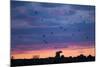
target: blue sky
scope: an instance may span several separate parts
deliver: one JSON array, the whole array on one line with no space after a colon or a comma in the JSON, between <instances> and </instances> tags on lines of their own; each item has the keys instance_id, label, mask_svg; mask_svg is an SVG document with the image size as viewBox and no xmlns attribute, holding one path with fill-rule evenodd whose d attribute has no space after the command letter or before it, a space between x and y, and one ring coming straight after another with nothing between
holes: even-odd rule
<instances>
[{"instance_id":1,"label":"blue sky","mask_svg":"<svg viewBox=\"0 0 100 67\"><path fill-rule=\"evenodd\" d=\"M33 50L37 50L42 49L40 46L44 46L45 43L46 45L44 49L47 47L51 47L51 48L56 47L58 48L67 47L67 43L80 43L87 42L94 43L95 39L95 6L83 5L78 5L66 4L48 3L31 2L17 1L11 1L11 46L13 50L19 49L22 50L24 49L18 47L22 46L26 46L26 48L24 47L26 50L30 50L29 46L32 47ZM58 43L58 45L54 45L54 43ZM93 44L89 44L87 45L93 46ZM66 45L64 44L61 43L66 43ZM61 45L59 44L60 42L61 44ZM83 44L82 46L84 46ZM52 44L52 47L51 46ZM62 47L59 47L60 46Z\"/></svg>"}]
</instances>

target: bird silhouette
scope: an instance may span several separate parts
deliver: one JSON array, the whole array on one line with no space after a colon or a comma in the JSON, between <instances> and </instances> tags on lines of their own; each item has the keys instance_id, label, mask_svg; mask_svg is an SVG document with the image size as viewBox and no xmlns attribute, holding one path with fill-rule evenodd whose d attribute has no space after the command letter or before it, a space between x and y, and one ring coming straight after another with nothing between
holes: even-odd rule
<instances>
[{"instance_id":1,"label":"bird silhouette","mask_svg":"<svg viewBox=\"0 0 100 67\"><path fill-rule=\"evenodd\" d=\"M61 26L58 28L63 29L63 27Z\"/></svg>"},{"instance_id":2,"label":"bird silhouette","mask_svg":"<svg viewBox=\"0 0 100 67\"><path fill-rule=\"evenodd\" d=\"M38 14L38 12L36 11L33 13Z\"/></svg>"},{"instance_id":3,"label":"bird silhouette","mask_svg":"<svg viewBox=\"0 0 100 67\"><path fill-rule=\"evenodd\" d=\"M53 34L53 32L50 33Z\"/></svg>"},{"instance_id":4,"label":"bird silhouette","mask_svg":"<svg viewBox=\"0 0 100 67\"><path fill-rule=\"evenodd\" d=\"M46 44L49 43L45 40L42 41Z\"/></svg>"},{"instance_id":5,"label":"bird silhouette","mask_svg":"<svg viewBox=\"0 0 100 67\"><path fill-rule=\"evenodd\" d=\"M46 37L46 35L43 35L43 37Z\"/></svg>"}]
</instances>

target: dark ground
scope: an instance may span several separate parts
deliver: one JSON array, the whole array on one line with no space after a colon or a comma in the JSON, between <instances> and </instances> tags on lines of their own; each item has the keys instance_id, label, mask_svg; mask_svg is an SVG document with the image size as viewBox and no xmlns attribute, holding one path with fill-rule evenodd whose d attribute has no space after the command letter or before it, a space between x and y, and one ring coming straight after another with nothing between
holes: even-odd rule
<instances>
[{"instance_id":1,"label":"dark ground","mask_svg":"<svg viewBox=\"0 0 100 67\"><path fill-rule=\"evenodd\" d=\"M24 66L33 65L37 65L50 64L54 64L63 63L67 63L80 62L84 62L95 61L95 57L90 55L89 56L85 56L81 54L82 55L80 55L76 57L70 57L72 56L68 57L64 57L64 55L60 56L51 57L45 58L40 58L26 59L11 59L11 67L20 66Z\"/></svg>"}]
</instances>

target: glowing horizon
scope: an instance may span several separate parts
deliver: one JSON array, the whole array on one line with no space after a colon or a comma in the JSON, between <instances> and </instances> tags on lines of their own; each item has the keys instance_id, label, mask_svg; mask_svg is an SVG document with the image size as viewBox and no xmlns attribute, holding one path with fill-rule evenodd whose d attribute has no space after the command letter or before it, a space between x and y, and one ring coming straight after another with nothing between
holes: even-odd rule
<instances>
[{"instance_id":1,"label":"glowing horizon","mask_svg":"<svg viewBox=\"0 0 100 67\"><path fill-rule=\"evenodd\" d=\"M74 49L69 48L55 49L48 49L44 50L46 49L42 50L44 49L40 50L33 50L27 51L24 53L11 52L13 53L10 55L14 57L14 59L30 59L34 57L35 56L39 56L39 58L43 58L54 57L56 52L57 51L61 50L63 53L60 55L64 55L66 57L72 56L73 57L80 56L78 55L82 54L86 56L90 55L95 56L95 48L94 47L91 47L87 48L78 48L80 49L72 48Z\"/></svg>"}]
</instances>

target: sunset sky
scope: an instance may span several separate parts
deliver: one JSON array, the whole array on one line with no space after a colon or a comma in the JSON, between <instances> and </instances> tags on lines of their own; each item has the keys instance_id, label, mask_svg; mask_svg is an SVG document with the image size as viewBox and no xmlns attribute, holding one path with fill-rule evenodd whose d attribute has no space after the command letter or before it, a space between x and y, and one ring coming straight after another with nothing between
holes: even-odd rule
<instances>
[{"instance_id":1,"label":"sunset sky","mask_svg":"<svg viewBox=\"0 0 100 67\"><path fill-rule=\"evenodd\" d=\"M34 56L39 55L41 59L42 58L49 57L53 57L55 56L55 52L59 50L63 51L63 53L62 54L67 57L68 56L76 56L82 54L86 55L91 55L95 56L95 8L94 6L82 5L63 4L51 3L45 3L33 2L15 1L11 1L11 56L15 56L13 57L17 59L22 58L31 58Z\"/></svg>"}]
</instances>

